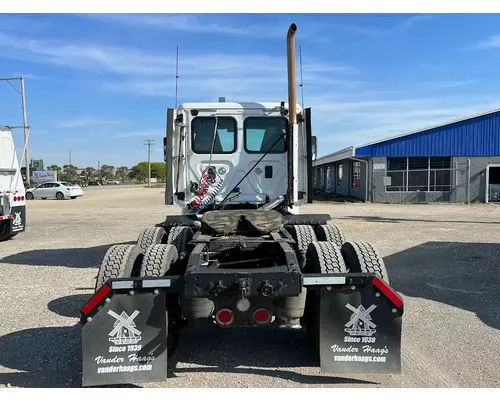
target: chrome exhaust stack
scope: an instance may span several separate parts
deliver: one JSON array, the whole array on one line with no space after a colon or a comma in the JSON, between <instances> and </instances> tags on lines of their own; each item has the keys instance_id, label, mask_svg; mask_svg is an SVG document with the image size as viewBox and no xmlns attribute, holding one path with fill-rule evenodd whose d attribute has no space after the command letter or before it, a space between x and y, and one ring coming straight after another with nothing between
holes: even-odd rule
<instances>
[{"instance_id":1,"label":"chrome exhaust stack","mask_svg":"<svg viewBox=\"0 0 500 400\"><path fill-rule=\"evenodd\" d=\"M295 61L295 34L297 30L296 24L292 23L289 28L287 35L287 60L288 82L288 117L290 128L289 134L288 159L288 179L289 211L293 214L298 214L298 156L299 150L298 145L299 143L297 117L296 84Z\"/></svg>"},{"instance_id":2,"label":"chrome exhaust stack","mask_svg":"<svg viewBox=\"0 0 500 400\"><path fill-rule=\"evenodd\" d=\"M290 124L297 124L296 99L296 83L295 60L295 33L297 30L296 24L292 23L289 28L287 35L287 54L288 76L288 94L289 120Z\"/></svg>"}]
</instances>

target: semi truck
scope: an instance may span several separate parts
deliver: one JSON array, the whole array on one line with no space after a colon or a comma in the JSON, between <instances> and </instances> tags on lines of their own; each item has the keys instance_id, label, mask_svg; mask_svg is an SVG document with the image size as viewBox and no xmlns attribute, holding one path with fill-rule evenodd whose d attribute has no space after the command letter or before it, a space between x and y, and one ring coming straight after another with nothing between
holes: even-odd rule
<instances>
[{"instance_id":1,"label":"semi truck","mask_svg":"<svg viewBox=\"0 0 500 400\"><path fill-rule=\"evenodd\" d=\"M136 243L110 246L97 273L94 295L81 307L83 387L167 380L168 365L186 329L272 328L287 329L291 335L305 329L312 350L317 355L321 371L325 373L399 373L401 369L401 338L403 299L392 287L382 258L374 245L366 241L349 241L328 214L305 214L300 212L301 205L312 202L312 166L314 138L311 127L311 108L301 109L296 100L295 51L296 24L292 24L287 32L288 100L273 103L253 102L228 102L184 103L175 109L168 109L164 152L167 169L165 204L178 207L179 215L167 215L164 220L139 232Z\"/></svg>"},{"instance_id":2,"label":"semi truck","mask_svg":"<svg viewBox=\"0 0 500 400\"><path fill-rule=\"evenodd\" d=\"M0 242L5 241L14 237L25 230L26 226L26 209L25 188L11 130L8 127L0 126Z\"/></svg>"}]
</instances>

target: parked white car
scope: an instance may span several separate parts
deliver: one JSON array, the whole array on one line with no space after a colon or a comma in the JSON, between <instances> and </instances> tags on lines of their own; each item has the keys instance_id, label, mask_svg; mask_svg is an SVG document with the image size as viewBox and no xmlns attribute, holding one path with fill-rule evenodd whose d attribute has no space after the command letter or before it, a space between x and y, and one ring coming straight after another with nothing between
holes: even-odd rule
<instances>
[{"instance_id":1,"label":"parked white car","mask_svg":"<svg viewBox=\"0 0 500 400\"><path fill-rule=\"evenodd\" d=\"M46 182L34 188L28 189L26 191L26 199L30 200L38 198L45 199L56 199L60 200L69 199L74 199L83 196L83 191L81 187L64 181L55 181L53 182Z\"/></svg>"}]
</instances>

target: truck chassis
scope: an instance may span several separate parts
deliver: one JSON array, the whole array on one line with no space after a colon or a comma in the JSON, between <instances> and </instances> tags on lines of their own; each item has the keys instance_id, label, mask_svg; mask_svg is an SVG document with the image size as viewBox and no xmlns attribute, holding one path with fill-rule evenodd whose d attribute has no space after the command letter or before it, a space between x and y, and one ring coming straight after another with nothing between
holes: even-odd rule
<instances>
[{"instance_id":1,"label":"truck chassis","mask_svg":"<svg viewBox=\"0 0 500 400\"><path fill-rule=\"evenodd\" d=\"M164 222L141 231L136 245L113 245L105 255L97 278L95 294L81 309L83 357L83 386L91 386L167 380L168 362L182 337L182 330L187 327L213 326L219 328L268 326L272 324L285 329L305 329L312 349L319 356L321 371L329 373L399 373L401 369L400 350L403 300L389 285L389 279L382 259L375 248L368 242L347 242L339 228L328 223L329 215L282 215L275 211L251 210L209 211L200 220L187 216L169 216Z\"/></svg>"}]
</instances>

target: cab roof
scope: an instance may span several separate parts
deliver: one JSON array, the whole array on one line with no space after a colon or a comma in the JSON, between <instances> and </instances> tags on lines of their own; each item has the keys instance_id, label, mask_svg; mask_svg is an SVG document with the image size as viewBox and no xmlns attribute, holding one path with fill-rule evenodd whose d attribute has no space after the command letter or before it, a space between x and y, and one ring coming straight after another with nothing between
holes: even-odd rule
<instances>
[{"instance_id":1,"label":"cab roof","mask_svg":"<svg viewBox=\"0 0 500 400\"><path fill-rule=\"evenodd\" d=\"M279 111L281 106L281 102L206 102L194 103L183 103L178 106L178 110L188 109L207 110L242 110L272 110ZM302 110L301 106L297 103L297 113L301 112ZM289 109L288 108L288 104L289 103L285 102L285 108Z\"/></svg>"}]
</instances>

